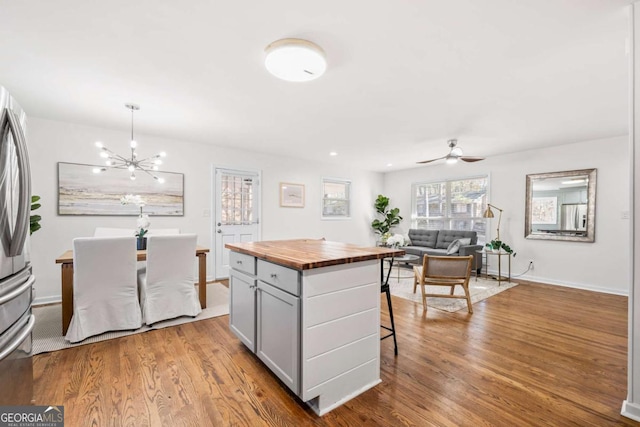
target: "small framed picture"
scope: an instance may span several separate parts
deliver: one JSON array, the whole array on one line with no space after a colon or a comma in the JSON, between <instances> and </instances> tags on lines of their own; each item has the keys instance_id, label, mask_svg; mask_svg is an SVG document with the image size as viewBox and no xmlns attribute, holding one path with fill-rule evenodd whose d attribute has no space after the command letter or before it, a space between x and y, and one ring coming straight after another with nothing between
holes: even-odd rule
<instances>
[{"instance_id":1,"label":"small framed picture","mask_svg":"<svg viewBox=\"0 0 640 427\"><path fill-rule=\"evenodd\" d=\"M291 207L304 208L305 198L304 184L280 183L280 207Z\"/></svg>"}]
</instances>

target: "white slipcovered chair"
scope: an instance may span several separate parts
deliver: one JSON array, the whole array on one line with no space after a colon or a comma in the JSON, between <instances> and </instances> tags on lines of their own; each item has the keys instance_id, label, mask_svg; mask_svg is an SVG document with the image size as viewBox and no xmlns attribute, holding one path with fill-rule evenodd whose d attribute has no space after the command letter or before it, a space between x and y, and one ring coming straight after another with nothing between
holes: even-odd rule
<instances>
[{"instance_id":1,"label":"white slipcovered chair","mask_svg":"<svg viewBox=\"0 0 640 427\"><path fill-rule=\"evenodd\" d=\"M180 230L177 228L168 228L164 229L150 228L148 233L145 235L149 236L168 235L173 235L180 234Z\"/></svg>"},{"instance_id":2,"label":"white slipcovered chair","mask_svg":"<svg viewBox=\"0 0 640 427\"><path fill-rule=\"evenodd\" d=\"M149 235L147 242L147 264L145 270L138 270L138 281L140 292L143 320L148 325L164 320L184 316L196 316L202 311L195 286L194 274L197 234L179 234L177 235Z\"/></svg>"},{"instance_id":3,"label":"white slipcovered chair","mask_svg":"<svg viewBox=\"0 0 640 427\"><path fill-rule=\"evenodd\" d=\"M136 240L134 236L128 237L87 237L73 239L74 276L73 285L73 315L65 338L72 343L81 341L91 336L114 330L134 330L142 326L141 313L136 278Z\"/></svg>"},{"instance_id":4,"label":"white slipcovered chair","mask_svg":"<svg viewBox=\"0 0 640 427\"><path fill-rule=\"evenodd\" d=\"M96 227L94 233L94 237L116 237L135 236L135 229L119 228L100 227Z\"/></svg>"}]
</instances>

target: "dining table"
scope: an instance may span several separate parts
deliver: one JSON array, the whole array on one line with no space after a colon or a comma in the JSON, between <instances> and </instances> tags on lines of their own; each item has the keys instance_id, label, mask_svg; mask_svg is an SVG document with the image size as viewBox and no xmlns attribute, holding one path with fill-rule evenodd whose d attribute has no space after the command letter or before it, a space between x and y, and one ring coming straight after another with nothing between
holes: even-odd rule
<instances>
[{"instance_id":1,"label":"dining table","mask_svg":"<svg viewBox=\"0 0 640 427\"><path fill-rule=\"evenodd\" d=\"M55 260L56 264L61 264L62 308L62 334L66 335L73 313L73 278L74 274L73 255L73 250L67 250ZM206 308L206 303L207 299L206 292L206 255L210 250L205 247L197 246L195 255L198 259L198 291L201 308ZM147 256L147 250L137 250L137 261L145 261Z\"/></svg>"}]
</instances>

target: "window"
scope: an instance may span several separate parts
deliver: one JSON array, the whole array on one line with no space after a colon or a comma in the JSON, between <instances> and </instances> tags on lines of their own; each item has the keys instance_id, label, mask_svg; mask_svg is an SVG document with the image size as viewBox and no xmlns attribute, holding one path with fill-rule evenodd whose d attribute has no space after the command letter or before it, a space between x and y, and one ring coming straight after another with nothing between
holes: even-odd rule
<instances>
[{"instance_id":1,"label":"window","mask_svg":"<svg viewBox=\"0 0 640 427\"><path fill-rule=\"evenodd\" d=\"M486 219L482 217L486 206L486 194L488 182L488 176L445 181L441 182L417 183L412 186L412 228L431 229L472 230L477 232L479 242L484 242L486 238Z\"/></svg>"},{"instance_id":2,"label":"window","mask_svg":"<svg viewBox=\"0 0 640 427\"><path fill-rule=\"evenodd\" d=\"M225 173L220 177L221 192L220 225L241 225L252 224L254 221L254 199L253 182L254 178L251 176L243 176L230 173Z\"/></svg>"},{"instance_id":3,"label":"window","mask_svg":"<svg viewBox=\"0 0 640 427\"><path fill-rule=\"evenodd\" d=\"M350 181L338 179L323 178L322 183L322 191L323 195L322 206L322 218L326 219L343 218L350 218Z\"/></svg>"}]
</instances>

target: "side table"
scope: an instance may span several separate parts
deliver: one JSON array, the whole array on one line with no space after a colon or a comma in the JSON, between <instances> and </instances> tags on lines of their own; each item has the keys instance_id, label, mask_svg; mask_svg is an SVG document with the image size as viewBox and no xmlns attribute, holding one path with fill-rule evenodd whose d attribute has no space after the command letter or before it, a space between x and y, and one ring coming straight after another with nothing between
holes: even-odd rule
<instances>
[{"instance_id":1,"label":"side table","mask_svg":"<svg viewBox=\"0 0 640 427\"><path fill-rule=\"evenodd\" d=\"M496 256L498 261L498 276L492 276L500 285L502 281L510 282L511 276L511 253L506 252L501 250L500 251L484 250L479 250L475 252L479 254L483 257L483 267L485 270L485 278L489 278L488 271L488 262L489 256ZM501 265L501 260L503 256L507 256L508 260L508 276L502 276Z\"/></svg>"},{"instance_id":2,"label":"side table","mask_svg":"<svg viewBox=\"0 0 640 427\"><path fill-rule=\"evenodd\" d=\"M410 262L418 260L420 256L410 254L406 254L400 257L388 258L384 258L389 264L389 269L393 268L393 263L395 260L395 266L397 270L397 279L399 283L401 278L414 278L413 271L413 265L408 265ZM407 268L407 267L411 268L412 275L402 276L401 277L400 272L401 268ZM404 266L400 265L404 264Z\"/></svg>"}]
</instances>

